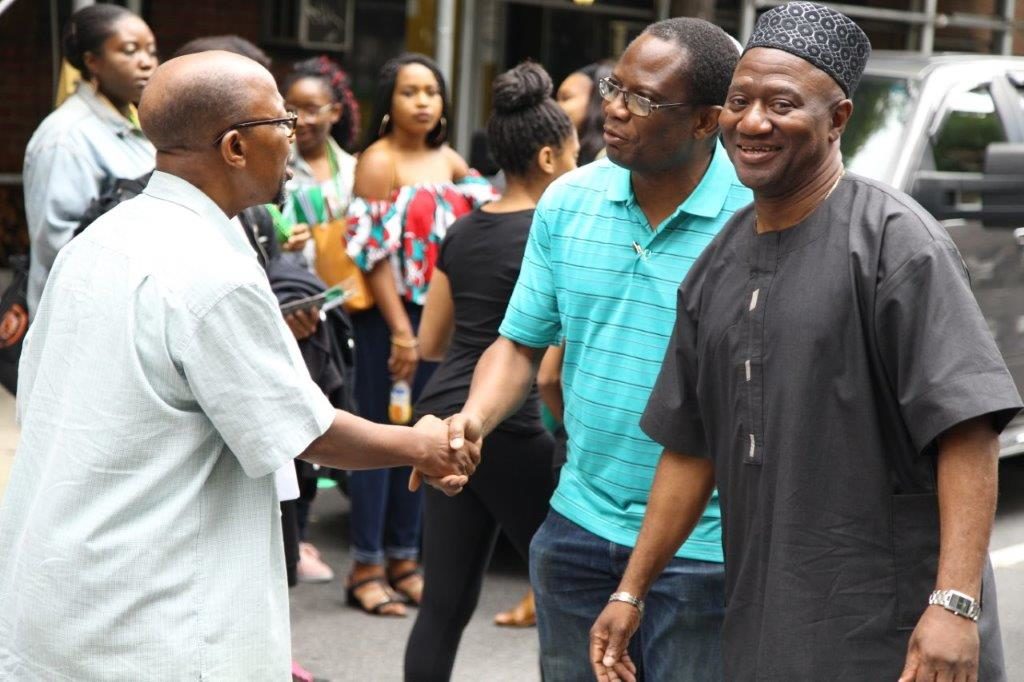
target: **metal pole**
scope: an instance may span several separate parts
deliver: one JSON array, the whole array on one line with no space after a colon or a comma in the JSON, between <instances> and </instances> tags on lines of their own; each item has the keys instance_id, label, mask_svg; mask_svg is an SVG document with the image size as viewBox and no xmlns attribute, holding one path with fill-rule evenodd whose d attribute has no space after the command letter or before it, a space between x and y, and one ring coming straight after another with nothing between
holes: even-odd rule
<instances>
[{"instance_id":1,"label":"metal pole","mask_svg":"<svg viewBox=\"0 0 1024 682\"><path fill-rule=\"evenodd\" d=\"M740 14L739 33L739 42L745 45L753 31L756 17L756 0L743 0Z\"/></svg>"},{"instance_id":2,"label":"metal pole","mask_svg":"<svg viewBox=\"0 0 1024 682\"><path fill-rule=\"evenodd\" d=\"M921 52L926 55L931 55L934 50L934 42L937 17L937 0L925 0L925 23L922 31Z\"/></svg>"},{"instance_id":3,"label":"metal pole","mask_svg":"<svg viewBox=\"0 0 1024 682\"><path fill-rule=\"evenodd\" d=\"M51 50L52 65L51 70L51 102L56 101L56 96L61 66L61 60L60 29L58 25L58 11L57 0L50 0L49 4L50 14L50 28Z\"/></svg>"},{"instance_id":4,"label":"metal pole","mask_svg":"<svg viewBox=\"0 0 1024 682\"><path fill-rule=\"evenodd\" d=\"M1015 10L1015 0L1003 0L1003 18L1006 24L1001 34L999 44L1001 54L1006 55L1011 55L1013 51L1014 26Z\"/></svg>"},{"instance_id":5,"label":"metal pole","mask_svg":"<svg viewBox=\"0 0 1024 682\"><path fill-rule=\"evenodd\" d=\"M95 4L95 0L73 0L72 5L72 13L91 5Z\"/></svg>"},{"instance_id":6,"label":"metal pole","mask_svg":"<svg viewBox=\"0 0 1024 682\"><path fill-rule=\"evenodd\" d=\"M455 5L456 0L440 0L437 11L437 23L435 57L439 67L446 81L450 86L453 82L453 68Z\"/></svg>"},{"instance_id":7,"label":"metal pole","mask_svg":"<svg viewBox=\"0 0 1024 682\"><path fill-rule=\"evenodd\" d=\"M656 5L656 20L661 20L669 18L670 14L670 6L671 0L657 0Z\"/></svg>"},{"instance_id":8,"label":"metal pole","mask_svg":"<svg viewBox=\"0 0 1024 682\"><path fill-rule=\"evenodd\" d=\"M457 149L464 158L468 158L474 125L472 120L473 100L477 95L473 80L475 67L477 63L475 47L477 43L476 8L476 0L463 0L461 20L460 61L457 88L458 99L456 105L456 135Z\"/></svg>"}]
</instances>

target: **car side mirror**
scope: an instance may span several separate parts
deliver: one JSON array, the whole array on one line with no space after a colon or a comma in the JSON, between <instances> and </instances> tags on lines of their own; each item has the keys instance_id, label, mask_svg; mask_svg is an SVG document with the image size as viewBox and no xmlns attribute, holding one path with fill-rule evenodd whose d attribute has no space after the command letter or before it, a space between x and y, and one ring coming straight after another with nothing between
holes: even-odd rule
<instances>
[{"instance_id":1,"label":"car side mirror","mask_svg":"<svg viewBox=\"0 0 1024 682\"><path fill-rule=\"evenodd\" d=\"M932 171L920 171L916 174L912 192L915 199L920 203L938 220L958 219L979 220L990 226L1024 226L1024 144L999 142L989 144L986 148L983 173Z\"/></svg>"}]
</instances>

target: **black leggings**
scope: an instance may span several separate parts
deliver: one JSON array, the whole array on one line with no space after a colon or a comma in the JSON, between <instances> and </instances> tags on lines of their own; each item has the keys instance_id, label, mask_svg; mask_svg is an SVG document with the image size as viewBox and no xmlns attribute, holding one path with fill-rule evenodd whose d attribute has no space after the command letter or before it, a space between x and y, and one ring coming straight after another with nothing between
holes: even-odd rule
<instances>
[{"instance_id":1,"label":"black leggings","mask_svg":"<svg viewBox=\"0 0 1024 682\"><path fill-rule=\"evenodd\" d=\"M549 500L553 491L552 463L553 439L547 432L524 434L495 431L484 441L481 462L465 490L451 499L429 487L425 496L423 543L424 593L418 616L408 640L405 658L405 681L409 682L446 680L450 678L461 636L477 605L483 578L499 533L503 529L518 552L527 560L530 541L547 514Z\"/></svg>"}]
</instances>

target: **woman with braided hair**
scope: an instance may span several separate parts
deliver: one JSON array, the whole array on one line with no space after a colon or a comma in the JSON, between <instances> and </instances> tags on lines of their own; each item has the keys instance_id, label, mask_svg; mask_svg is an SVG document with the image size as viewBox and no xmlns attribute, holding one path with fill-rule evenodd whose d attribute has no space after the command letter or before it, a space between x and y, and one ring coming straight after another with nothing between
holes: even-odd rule
<instances>
[{"instance_id":1,"label":"woman with braided hair","mask_svg":"<svg viewBox=\"0 0 1024 682\"><path fill-rule=\"evenodd\" d=\"M442 243L419 331L422 358L442 361L424 389L415 412L446 417L459 411L467 398L474 369L481 355L495 340L518 277L536 203L551 181L575 167L579 148L576 132L568 117L552 98L552 81L542 66L528 61L499 76L494 83L494 110L487 127L490 149L506 177L506 190L500 200L477 209L452 225ZM406 648L405 681L449 679L461 635L475 608L498 533L502 528L525 560L533 534L546 516L553 488L552 457L554 442L540 420L538 395L535 387L522 407L500 425L484 440L482 461L463 493L450 499L425 491L424 540L425 587L420 611Z\"/></svg>"},{"instance_id":2,"label":"woman with braided hair","mask_svg":"<svg viewBox=\"0 0 1024 682\"><path fill-rule=\"evenodd\" d=\"M334 250L333 259L344 257L343 224L351 199L356 160L348 151L352 146L359 129L359 108L350 88L347 75L336 62L324 55L296 63L281 85L286 108L298 117L290 164L293 176L286 185L287 199L282 213L269 206L279 227L278 234L283 251L302 251L308 265L329 285L337 284L327 264L332 260L332 254L325 250ZM335 574L322 559L316 547L305 540L309 506L316 493L316 474L300 477L302 495L297 505L299 542L298 580L302 582L329 582Z\"/></svg>"},{"instance_id":3,"label":"woman with braided hair","mask_svg":"<svg viewBox=\"0 0 1024 682\"><path fill-rule=\"evenodd\" d=\"M350 153L359 128L359 108L350 88L348 76L337 63L324 55L296 63L283 82L282 92L287 109L298 116L295 140L290 165L294 175L286 186L288 197L282 216L274 216L281 227L279 235L285 251L303 250L314 270L330 285L337 284L326 270L317 263L317 249L329 248L341 252L345 246L339 239L327 240L317 238L316 229L324 229L333 221L344 219L351 199L356 161ZM313 242L308 242L310 230L313 230Z\"/></svg>"}]
</instances>

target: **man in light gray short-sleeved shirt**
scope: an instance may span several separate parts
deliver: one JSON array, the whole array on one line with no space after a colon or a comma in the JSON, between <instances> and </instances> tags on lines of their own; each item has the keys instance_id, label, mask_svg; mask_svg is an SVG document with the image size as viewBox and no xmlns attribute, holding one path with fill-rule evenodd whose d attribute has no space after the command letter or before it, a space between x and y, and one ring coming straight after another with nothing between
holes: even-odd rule
<instances>
[{"instance_id":1,"label":"man in light gray short-sleeved shirt","mask_svg":"<svg viewBox=\"0 0 1024 682\"><path fill-rule=\"evenodd\" d=\"M355 468L412 464L428 477L445 476L449 491L460 488L479 455L473 448L450 449L444 424L426 420L413 429L375 425L332 408L310 378L250 245L228 218L249 205L272 200L281 187L294 120L287 117L271 75L251 60L225 53L207 53L171 60L156 72L141 103L141 123L158 150L157 169L144 194L115 208L59 254L24 349L18 398L22 437L0 518L0 680L116 679L290 680L290 641L286 579L273 472L297 456L326 465Z\"/></svg>"}]
</instances>

